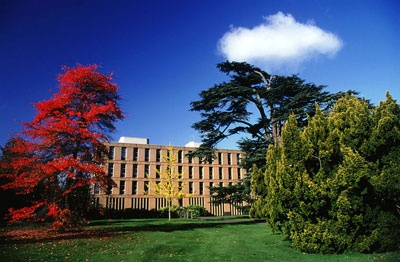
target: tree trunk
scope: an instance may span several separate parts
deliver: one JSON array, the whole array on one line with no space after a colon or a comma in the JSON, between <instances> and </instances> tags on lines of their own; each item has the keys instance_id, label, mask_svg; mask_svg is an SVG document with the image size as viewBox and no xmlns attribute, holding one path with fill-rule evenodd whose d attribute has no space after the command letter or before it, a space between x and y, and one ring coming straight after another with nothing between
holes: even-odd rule
<instances>
[{"instance_id":1,"label":"tree trunk","mask_svg":"<svg viewBox=\"0 0 400 262\"><path fill-rule=\"evenodd\" d=\"M168 216L170 222L171 219L171 201L169 201L168 208Z\"/></svg>"},{"instance_id":2,"label":"tree trunk","mask_svg":"<svg viewBox=\"0 0 400 262\"><path fill-rule=\"evenodd\" d=\"M272 102L269 102L270 114L271 122L272 136L274 143L275 141L279 144L281 143L280 132L279 133L280 129L279 123L273 118L274 110ZM268 92L270 92L271 88L271 82L273 78L273 76L271 75L269 80L266 79L262 73L258 71L253 71L256 73L260 75L265 85ZM259 96L258 99L260 100Z\"/></svg>"}]
</instances>

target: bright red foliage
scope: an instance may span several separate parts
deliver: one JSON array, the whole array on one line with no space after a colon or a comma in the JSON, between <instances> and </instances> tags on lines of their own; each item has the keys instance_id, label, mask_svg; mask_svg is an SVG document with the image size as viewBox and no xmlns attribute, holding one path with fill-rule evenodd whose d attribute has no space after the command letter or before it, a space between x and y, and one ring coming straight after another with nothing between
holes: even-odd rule
<instances>
[{"instance_id":1,"label":"bright red foliage","mask_svg":"<svg viewBox=\"0 0 400 262\"><path fill-rule=\"evenodd\" d=\"M115 130L114 122L124 117L122 112L118 105L120 98L117 93L118 86L112 82L112 75L107 76L97 72L98 66L94 65L84 66L78 65L74 68L63 67L64 73L58 76L60 90L50 99L36 103L37 114L31 123L24 123L24 128L20 137L15 138L11 150L14 156L12 161L8 162L5 169L3 164L3 170L7 170L8 174L2 174L9 182L2 186L5 189L11 189L20 194L24 194L30 197L33 205L17 210L10 210L10 222L26 219L35 220L50 217L54 220L53 227L58 228L64 228L68 225L78 216L82 216L89 207L90 196L89 191L90 185L97 183L105 187L113 183L102 167L106 150L103 142L107 140L109 133Z\"/></svg>"}]
</instances>

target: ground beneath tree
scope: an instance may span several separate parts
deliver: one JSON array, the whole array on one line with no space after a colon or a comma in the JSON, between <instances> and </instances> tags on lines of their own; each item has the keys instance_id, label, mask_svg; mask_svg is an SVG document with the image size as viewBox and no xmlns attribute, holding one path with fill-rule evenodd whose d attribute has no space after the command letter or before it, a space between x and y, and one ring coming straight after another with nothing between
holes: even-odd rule
<instances>
[{"instance_id":1,"label":"ground beneath tree","mask_svg":"<svg viewBox=\"0 0 400 262\"><path fill-rule=\"evenodd\" d=\"M70 241L76 239L87 239L94 238L103 239L124 233L123 229L107 228L103 229L97 228L91 228L71 229L64 232L58 232L43 225L41 226L36 224L31 227L22 226L20 227L4 227L0 228L0 244L23 243L28 243L56 241ZM248 222L248 218L237 218L235 219L227 218L203 217L198 217L197 220L216 221L220 223L227 223L232 224ZM265 223L265 221L252 220L250 223Z\"/></svg>"},{"instance_id":2,"label":"ground beneath tree","mask_svg":"<svg viewBox=\"0 0 400 262\"><path fill-rule=\"evenodd\" d=\"M117 233L117 232L104 229L89 229L69 230L61 233L51 229L47 227L36 227L34 228L13 228L9 230L7 228L0 230L0 243L29 243L36 242L59 241L67 241L75 239L95 238L106 238Z\"/></svg>"}]
</instances>

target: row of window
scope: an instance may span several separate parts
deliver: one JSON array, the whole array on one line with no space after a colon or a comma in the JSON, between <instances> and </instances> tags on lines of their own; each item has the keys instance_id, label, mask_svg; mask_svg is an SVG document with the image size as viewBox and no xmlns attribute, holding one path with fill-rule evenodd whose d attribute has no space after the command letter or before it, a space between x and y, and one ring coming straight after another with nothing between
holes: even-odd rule
<instances>
[{"instance_id":1,"label":"row of window","mask_svg":"<svg viewBox=\"0 0 400 262\"><path fill-rule=\"evenodd\" d=\"M109 160L116 160L115 157L115 152L116 148L114 146L110 146L109 149ZM121 147L121 153L120 160L128 160L127 157L127 147ZM151 149L149 148L145 148L144 155L144 161L149 162L150 160ZM139 161L139 148L134 147L136 148L133 148L133 155L132 160L135 161ZM183 163L184 153L182 150L178 150L177 158L177 162L179 163ZM156 149L156 162L163 162L162 159L162 153L161 149ZM232 153L226 153L227 155L227 164L231 166L233 162L233 158ZM223 154L222 152L218 152L218 164L222 165L223 164ZM240 165L239 164L241 156L241 154L240 153L236 153L236 164ZM190 157L188 157L188 163L192 163L193 161L194 160ZM192 153L192 151L188 151L188 154Z\"/></svg>"},{"instance_id":2,"label":"row of window","mask_svg":"<svg viewBox=\"0 0 400 262\"><path fill-rule=\"evenodd\" d=\"M156 165L156 170L150 170L150 165L144 165L144 173L141 177L145 178L145 174L151 176L152 173L155 173L155 178L161 178L159 173L163 171L161 165ZM224 179L224 171L223 167L211 167L211 165L208 169L208 179L216 179L214 169L218 168L218 179ZM127 164L123 163L120 166L120 172L119 177L128 177L127 172ZM139 177L139 164L132 164L132 175L131 177L135 178ZM115 176L114 169L114 163L108 163L108 174L111 178ZM198 169L199 179L205 179L205 170L204 172L205 167L199 166ZM188 175L189 179L193 179L194 173L194 167L189 165L188 170ZM232 179L233 173L232 168L228 166L227 171L227 179ZM179 166L177 171L180 175L184 173L183 166ZM242 179L241 168L237 168L238 179Z\"/></svg>"},{"instance_id":3,"label":"row of window","mask_svg":"<svg viewBox=\"0 0 400 262\"><path fill-rule=\"evenodd\" d=\"M107 193L110 194L117 193L112 191L115 190L119 190L119 194L121 195L125 195L126 193L126 183L132 182L132 190L131 194L134 195L148 193L150 193L149 186L149 181L144 181L143 187L141 192L138 191L138 182L136 181L120 181L119 184L118 188L109 188ZM199 192L195 192L194 187L194 182L189 182L188 185L188 193L191 194L195 193L199 195L204 195L205 193L205 183L203 182L198 182L199 184L198 183ZM97 184L95 184L94 189L94 193L96 194L100 194L100 186ZM216 186L214 182L209 182L208 187L212 187ZM223 182L219 182L218 186L224 186ZM229 182L229 185L232 185L232 182Z\"/></svg>"}]
</instances>

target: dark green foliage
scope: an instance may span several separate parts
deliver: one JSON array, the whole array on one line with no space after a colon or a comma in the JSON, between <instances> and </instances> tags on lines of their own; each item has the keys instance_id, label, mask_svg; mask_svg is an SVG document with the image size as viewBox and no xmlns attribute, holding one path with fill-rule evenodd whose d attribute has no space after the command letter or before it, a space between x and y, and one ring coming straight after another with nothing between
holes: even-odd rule
<instances>
[{"instance_id":1,"label":"dark green foliage","mask_svg":"<svg viewBox=\"0 0 400 262\"><path fill-rule=\"evenodd\" d=\"M193 124L193 128L201 133L203 145L193 155L209 160L213 158L213 148L221 141L233 135L242 135L242 139L238 143L240 147L246 154L246 159L242 164L248 170L255 164L259 167L265 166L265 152L269 145L274 143L274 139L279 139L282 125L291 113L295 113L300 127L307 124L307 114L312 116L315 111L314 103L317 102L324 109L330 108L336 100L344 95L343 93L330 94L324 91L324 86L307 83L296 75L288 76L271 76L260 69L246 63L230 62L224 62L217 65L218 69L227 75L229 80L216 85L200 93L200 100L191 102L191 111L198 111L203 119Z\"/></svg>"},{"instance_id":2,"label":"dark green foliage","mask_svg":"<svg viewBox=\"0 0 400 262\"><path fill-rule=\"evenodd\" d=\"M346 251L369 252L393 250L399 248L400 222L400 163L400 107L387 93L387 99L378 106L372 109L367 102L348 95L337 102L328 116L324 114L317 105L314 118L309 118L307 127L300 128L294 113L289 117L282 132L282 141L269 148L267 154L267 167L264 173L264 188L258 184L261 180L259 170L254 170L252 188L262 197L257 200L258 204L253 208L265 216L269 225L276 231L280 231L292 241L294 247L308 253L341 253Z\"/></svg>"},{"instance_id":3,"label":"dark green foliage","mask_svg":"<svg viewBox=\"0 0 400 262\"><path fill-rule=\"evenodd\" d=\"M190 205L186 207L183 207L175 205L171 206L171 216L174 218L195 218L201 216L210 216L211 214L207 211L205 207L197 205ZM168 207L165 207L158 210L157 211L158 217L164 218L168 218Z\"/></svg>"},{"instance_id":4,"label":"dark green foliage","mask_svg":"<svg viewBox=\"0 0 400 262\"><path fill-rule=\"evenodd\" d=\"M246 157L241 160L241 165L248 170L254 166L259 167L261 168L265 166L265 152L271 142L267 140L264 138L259 137L257 138L252 138L254 139L246 138L242 138L238 143L239 148L247 155L244 156Z\"/></svg>"},{"instance_id":5,"label":"dark green foliage","mask_svg":"<svg viewBox=\"0 0 400 262\"><path fill-rule=\"evenodd\" d=\"M301 127L307 125L308 121L307 115L313 116L316 110L314 104L318 103L324 111L330 109L336 100L344 96L344 93L331 94L323 90L325 86L307 83L296 75L288 76L277 76L271 77L267 72L246 63L230 62L224 62L217 65L218 69L227 75L228 80L201 92L200 100L191 102L191 110L199 112L202 119L193 124L193 128L200 132L202 136L202 145L190 155L210 162L215 158L214 149L219 142L231 136L236 135L242 136L238 143L239 148L246 154L240 165L250 171L254 166L265 170L265 153L270 145L276 140L280 141L282 125L292 112L296 115L297 125ZM260 218L265 216L262 209L266 190L260 189L252 192L258 197L250 212L252 216ZM262 183L258 183L256 187L262 187ZM254 181L260 180L258 176ZM246 197L251 199L250 194Z\"/></svg>"},{"instance_id":6,"label":"dark green foliage","mask_svg":"<svg viewBox=\"0 0 400 262\"><path fill-rule=\"evenodd\" d=\"M165 218L176 218L180 217L180 211L184 210L182 208L182 207L176 205L172 205L170 209L170 211L168 206L161 208L158 211L157 209L157 213L158 217Z\"/></svg>"},{"instance_id":7,"label":"dark green foliage","mask_svg":"<svg viewBox=\"0 0 400 262\"><path fill-rule=\"evenodd\" d=\"M247 177L241 180L237 184L233 184L226 186L222 186L210 187L211 203L217 205L227 203L233 205L244 213L248 213L251 205L255 201L251 195L250 182L250 176L245 176Z\"/></svg>"},{"instance_id":8,"label":"dark green foliage","mask_svg":"<svg viewBox=\"0 0 400 262\"><path fill-rule=\"evenodd\" d=\"M191 213L193 217L208 216L210 216L210 214L205 207L197 205L190 205L186 207L185 208L186 211Z\"/></svg>"}]
</instances>

